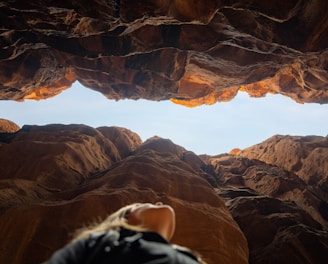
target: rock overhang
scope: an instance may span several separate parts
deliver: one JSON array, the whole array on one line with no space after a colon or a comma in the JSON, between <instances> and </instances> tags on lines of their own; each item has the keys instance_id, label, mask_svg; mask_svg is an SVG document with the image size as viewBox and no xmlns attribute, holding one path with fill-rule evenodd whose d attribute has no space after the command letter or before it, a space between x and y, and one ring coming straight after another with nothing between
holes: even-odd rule
<instances>
[{"instance_id":1,"label":"rock overhang","mask_svg":"<svg viewBox=\"0 0 328 264\"><path fill-rule=\"evenodd\" d=\"M327 1L272 1L265 3L253 0L251 5L246 1L137 1L102 1L98 0L91 5L86 1L59 3L53 0L37 3L19 1L1 2L2 16L0 74L0 99L5 100L43 99L54 96L71 86L73 82L78 81L86 87L100 92L110 99L129 99L168 100L188 106L194 106L232 100L239 91L245 91L253 97L261 97L268 93L281 94L287 96L300 103L328 103L328 37Z\"/></svg>"}]
</instances>

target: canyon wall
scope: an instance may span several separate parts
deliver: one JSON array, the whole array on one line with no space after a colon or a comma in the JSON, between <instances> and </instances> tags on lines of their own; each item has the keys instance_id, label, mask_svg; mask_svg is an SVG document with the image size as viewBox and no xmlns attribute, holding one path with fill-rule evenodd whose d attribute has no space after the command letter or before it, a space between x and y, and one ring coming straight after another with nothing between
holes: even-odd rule
<instances>
[{"instance_id":1,"label":"canyon wall","mask_svg":"<svg viewBox=\"0 0 328 264\"><path fill-rule=\"evenodd\" d=\"M143 143L138 135L124 128L112 127L93 128L81 125L18 126L7 120L0 119L0 232L1 238L0 263L38 263L50 256L52 252L67 243L73 230L97 218L102 218L125 203L162 201L172 205L177 211L178 227L174 242L187 246L201 254L208 263L324 263L328 256L327 137L295 137L278 135L249 148L215 156L198 156L166 139L152 138ZM0 100L39 100L55 96L78 81L86 87L100 92L110 100L130 99L167 100L190 107L232 100L240 90L254 97L264 96L268 93L278 93L289 97L299 103L328 103L328 2L324 0L288 0L282 1L232 0L173 0L107 1L103 0L59 1L49 0L35 1L13 0L0 2Z\"/></svg>"},{"instance_id":2,"label":"canyon wall","mask_svg":"<svg viewBox=\"0 0 328 264\"><path fill-rule=\"evenodd\" d=\"M124 205L135 202L155 202L160 201L172 205L177 213L177 231L173 241L189 247L198 252L210 263L221 261L228 263L247 263L248 251L246 238L222 201L208 182L203 172L194 168L193 156L184 149L165 139L154 138L142 143L138 135L126 129L114 127L104 127L96 129L80 125L49 125L44 127L24 126L19 132L2 134L0 151L1 185L0 198L1 211L0 218L0 232L2 239L0 263L37 263L49 257L51 253L68 242L73 231L78 228L97 219L102 218Z\"/></svg>"},{"instance_id":3,"label":"canyon wall","mask_svg":"<svg viewBox=\"0 0 328 264\"><path fill-rule=\"evenodd\" d=\"M250 252L250 263L325 263L328 253L327 246L328 210L327 183L328 137L310 136L288 136L276 135L258 144L243 150L234 150L232 154L223 154L213 157L203 156L207 163L212 165L216 174L218 186L216 189L219 196L226 201L227 206L247 238Z\"/></svg>"},{"instance_id":4,"label":"canyon wall","mask_svg":"<svg viewBox=\"0 0 328 264\"><path fill-rule=\"evenodd\" d=\"M327 103L328 99L328 16L328 4L326 0L277 0L264 2L259 0L250 1L212 0L201 1L185 0L174 0L106 1L102 0L84 1L31 1L17 0L15 1L0 1L1 22L0 47L0 99L13 100L42 99L57 95L77 80L85 86L102 93L108 98L118 100L123 98L157 100L170 100L176 103L192 106L232 100L240 89L255 97L261 97L268 93L277 93L287 96L300 103L312 102L319 103Z\"/></svg>"},{"instance_id":5,"label":"canyon wall","mask_svg":"<svg viewBox=\"0 0 328 264\"><path fill-rule=\"evenodd\" d=\"M16 132L0 132L0 166L1 170L0 189L0 234L2 238L0 257L0 263L38 263L46 259L57 249L68 243L75 229L102 218L122 206L134 202L154 202L161 201L174 207L177 215L177 231L172 242L186 246L199 253L209 263L324 263L328 256L328 224L327 173L328 137L305 137L275 136L250 148L215 156L197 155L165 138L153 137L144 142L132 131L117 127L105 127L93 128L82 125L48 125L44 126L24 126ZM307 168L315 161L320 164L312 173L317 179L310 181L305 177ZM293 146L299 146L294 154L285 154ZM293 159L279 158L283 155L289 155ZM293 166L296 160L302 165Z\"/></svg>"}]
</instances>

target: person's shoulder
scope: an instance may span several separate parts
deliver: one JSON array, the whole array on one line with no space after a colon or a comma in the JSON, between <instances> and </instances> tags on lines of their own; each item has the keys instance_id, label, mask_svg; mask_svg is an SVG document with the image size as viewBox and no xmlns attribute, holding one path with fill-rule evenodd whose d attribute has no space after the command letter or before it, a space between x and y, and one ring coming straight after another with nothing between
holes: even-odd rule
<instances>
[{"instance_id":1,"label":"person's shoulder","mask_svg":"<svg viewBox=\"0 0 328 264\"><path fill-rule=\"evenodd\" d=\"M182 258L185 260L182 262L181 260L181 263L186 263L195 264L201 263L198 257L189 249L188 248L177 245L173 245L173 248L177 251L180 256L180 258Z\"/></svg>"},{"instance_id":2,"label":"person's shoulder","mask_svg":"<svg viewBox=\"0 0 328 264\"><path fill-rule=\"evenodd\" d=\"M71 243L53 253L53 255L46 261L41 264L55 264L78 263L82 263L82 261L85 257L87 253L86 250L88 239L82 239Z\"/></svg>"}]
</instances>

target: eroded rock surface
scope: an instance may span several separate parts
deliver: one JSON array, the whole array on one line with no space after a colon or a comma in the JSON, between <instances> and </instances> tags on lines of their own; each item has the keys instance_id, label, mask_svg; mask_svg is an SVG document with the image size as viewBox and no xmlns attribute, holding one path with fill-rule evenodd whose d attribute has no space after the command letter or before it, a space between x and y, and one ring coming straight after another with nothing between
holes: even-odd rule
<instances>
[{"instance_id":1,"label":"eroded rock surface","mask_svg":"<svg viewBox=\"0 0 328 264\"><path fill-rule=\"evenodd\" d=\"M21 128L18 125L13 122L12 121L0 118L0 133L12 133L17 131Z\"/></svg>"},{"instance_id":2,"label":"eroded rock surface","mask_svg":"<svg viewBox=\"0 0 328 264\"><path fill-rule=\"evenodd\" d=\"M286 136L278 135L272 137L258 145L253 146L242 151L237 154L248 158L260 160L272 165L277 166L295 174L309 186L316 191L317 195L327 201L328 201L328 154L327 150L328 146L328 136L324 137L316 136L308 136L304 137L296 136Z\"/></svg>"},{"instance_id":3,"label":"eroded rock surface","mask_svg":"<svg viewBox=\"0 0 328 264\"><path fill-rule=\"evenodd\" d=\"M325 137L304 137L276 136L245 150L234 150L232 154L222 154L215 156L198 156L167 139L153 137L143 143L138 135L127 129L116 127L93 128L82 125L49 125L45 126L25 126L17 132L1 134L0 155L1 178L0 183L0 234L3 239L0 263L39 263L69 241L71 232L85 224L103 217L122 206L134 202L152 202L161 201L175 207L177 215L177 232L173 240L200 253L208 263L324 263L328 257L328 202L325 187L328 146ZM307 181L305 169L312 164L314 159L321 167L316 169L317 181Z\"/></svg>"},{"instance_id":4,"label":"eroded rock surface","mask_svg":"<svg viewBox=\"0 0 328 264\"><path fill-rule=\"evenodd\" d=\"M309 215L292 202L286 202L270 197L262 196L240 197L231 200L227 204L234 218L238 223L246 236L248 240L250 251L250 263L316 263L325 263L328 255L327 250L327 245L328 239L327 232Z\"/></svg>"},{"instance_id":5,"label":"eroded rock surface","mask_svg":"<svg viewBox=\"0 0 328 264\"><path fill-rule=\"evenodd\" d=\"M328 16L328 4L327 0L245 1L218 0L195 1L191 0L177 1L148 0L132 1L112 1L94 0L91 6L88 1L17 1L0 1L1 22L0 39L0 98L8 100L42 99L54 96L77 80L85 86L103 93L106 97L117 100L122 98L158 100L171 100L176 103L192 106L232 100L240 89L247 92L252 96L258 97L270 93L278 93L288 96L298 102L328 103Z\"/></svg>"},{"instance_id":6,"label":"eroded rock surface","mask_svg":"<svg viewBox=\"0 0 328 264\"><path fill-rule=\"evenodd\" d=\"M325 263L328 256L327 244L328 234L328 203L326 185L328 172L327 167L327 156L328 152L327 137L311 136L304 137L282 136L276 135L263 142L243 150L235 150L230 154L223 154L211 157L203 156L205 162L213 167L213 172L218 186L216 189L220 197L225 200L226 204L247 238L250 252L250 263ZM315 175L315 179L308 181Z\"/></svg>"},{"instance_id":7,"label":"eroded rock surface","mask_svg":"<svg viewBox=\"0 0 328 264\"><path fill-rule=\"evenodd\" d=\"M97 129L81 125L50 125L46 126L25 126L0 146L0 166L1 170L0 189L0 233L2 240L0 255L0 263L39 263L49 257L54 251L68 242L72 231L99 218L103 217L124 205L135 202L154 202L161 201L174 206L177 216L177 230L173 241L199 252L208 263L248 263L248 249L245 237L222 200L217 195L213 188L204 177L205 172L191 165L191 154L181 147L168 140L155 137L143 143L136 134L126 129L102 127Z\"/></svg>"}]
</instances>

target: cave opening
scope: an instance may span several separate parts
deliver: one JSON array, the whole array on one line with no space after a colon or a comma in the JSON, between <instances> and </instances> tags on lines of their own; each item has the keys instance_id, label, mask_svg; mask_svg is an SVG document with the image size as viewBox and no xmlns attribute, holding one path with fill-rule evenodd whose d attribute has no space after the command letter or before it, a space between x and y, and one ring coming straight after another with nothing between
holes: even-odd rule
<instances>
[{"instance_id":1,"label":"cave opening","mask_svg":"<svg viewBox=\"0 0 328 264\"><path fill-rule=\"evenodd\" d=\"M327 188L328 184L328 124L327 119L328 107L328 0L249 1L213 0L153 0L35 1L12 0L0 2L0 181L0 263L40 263L70 240L69 232L105 216L127 203L161 201L174 207L177 213L177 232L173 241L200 253L209 264L224 263L325 263L328 258Z\"/></svg>"}]
</instances>

